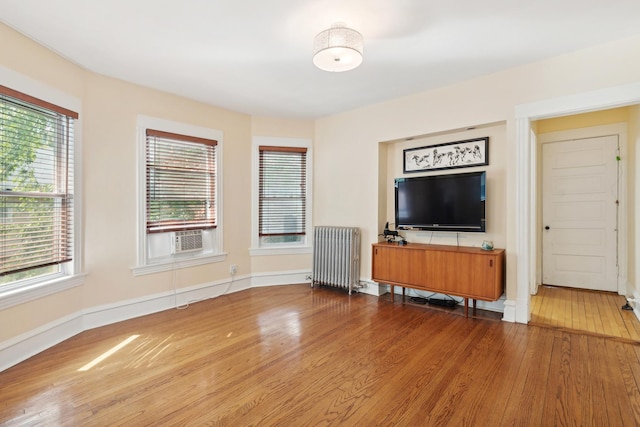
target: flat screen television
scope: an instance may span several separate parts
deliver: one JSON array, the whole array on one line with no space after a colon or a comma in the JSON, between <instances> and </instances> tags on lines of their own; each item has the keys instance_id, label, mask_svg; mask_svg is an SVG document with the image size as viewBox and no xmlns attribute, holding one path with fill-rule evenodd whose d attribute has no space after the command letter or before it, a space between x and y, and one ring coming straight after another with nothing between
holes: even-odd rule
<instances>
[{"instance_id":1,"label":"flat screen television","mask_svg":"<svg viewBox=\"0 0 640 427\"><path fill-rule=\"evenodd\" d=\"M485 232L486 228L485 210L486 194L486 171L468 173L426 176L395 179L395 217L396 229L407 230L454 231L463 232Z\"/></svg>"}]
</instances>

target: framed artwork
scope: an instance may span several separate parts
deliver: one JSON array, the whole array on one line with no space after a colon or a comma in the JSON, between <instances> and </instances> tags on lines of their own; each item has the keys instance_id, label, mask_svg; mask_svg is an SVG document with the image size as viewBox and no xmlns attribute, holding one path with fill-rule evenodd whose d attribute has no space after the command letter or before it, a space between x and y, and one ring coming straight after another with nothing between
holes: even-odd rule
<instances>
[{"instance_id":1,"label":"framed artwork","mask_svg":"<svg viewBox=\"0 0 640 427\"><path fill-rule=\"evenodd\" d=\"M424 147L412 148L403 150L403 169L405 173L468 167L484 165L488 165L488 137L473 139L446 143Z\"/></svg>"}]
</instances>

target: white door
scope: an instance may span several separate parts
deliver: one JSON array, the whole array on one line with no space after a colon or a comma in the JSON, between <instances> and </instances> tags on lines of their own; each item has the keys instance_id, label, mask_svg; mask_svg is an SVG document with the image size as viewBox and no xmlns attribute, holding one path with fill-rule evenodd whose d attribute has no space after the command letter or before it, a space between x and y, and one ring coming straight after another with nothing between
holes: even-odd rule
<instances>
[{"instance_id":1,"label":"white door","mask_svg":"<svg viewBox=\"0 0 640 427\"><path fill-rule=\"evenodd\" d=\"M543 144L543 233L543 284L609 291L617 291L617 242L618 136L608 136Z\"/></svg>"}]
</instances>

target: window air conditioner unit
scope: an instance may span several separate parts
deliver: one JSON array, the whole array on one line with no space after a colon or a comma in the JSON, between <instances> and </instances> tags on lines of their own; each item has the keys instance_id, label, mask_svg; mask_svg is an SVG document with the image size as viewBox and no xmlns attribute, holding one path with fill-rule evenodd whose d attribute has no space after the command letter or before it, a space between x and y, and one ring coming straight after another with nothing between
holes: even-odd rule
<instances>
[{"instance_id":1,"label":"window air conditioner unit","mask_svg":"<svg viewBox=\"0 0 640 427\"><path fill-rule=\"evenodd\" d=\"M178 254L180 253L198 251L203 249L202 230L190 230L186 231L179 231L175 232L175 240L174 253Z\"/></svg>"}]
</instances>

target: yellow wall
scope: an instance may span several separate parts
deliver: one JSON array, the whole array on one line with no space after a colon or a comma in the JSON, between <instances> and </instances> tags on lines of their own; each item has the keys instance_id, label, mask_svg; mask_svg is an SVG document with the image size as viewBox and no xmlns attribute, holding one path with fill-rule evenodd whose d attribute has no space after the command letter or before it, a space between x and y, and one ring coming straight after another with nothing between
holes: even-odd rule
<instances>
[{"instance_id":1,"label":"yellow wall","mask_svg":"<svg viewBox=\"0 0 640 427\"><path fill-rule=\"evenodd\" d=\"M592 112L537 121L537 134L547 133L573 129L619 123L627 123L629 119L629 107L622 107L620 108L610 109Z\"/></svg>"},{"instance_id":2,"label":"yellow wall","mask_svg":"<svg viewBox=\"0 0 640 427\"><path fill-rule=\"evenodd\" d=\"M635 232L637 219L636 215L638 211L635 203L636 197L636 190L635 179L637 172L638 161L636 159L636 155L638 139L638 106L628 106L554 118L535 121L537 135L555 132L559 132L584 128L624 123L629 131L625 135L627 147L627 158L623 159L625 163L625 172L619 177L626 182L627 190L626 200L627 212L626 211L628 236L635 236ZM626 277L630 288L636 289L636 256L638 239L630 237L627 246L627 263L621 267L626 270L620 272L621 276ZM538 218L542 219L541 200L541 192L538 196ZM538 247L538 257L540 257L542 248ZM541 177L539 177L538 188L542 185ZM540 161L538 173L541 173L542 166ZM541 158L541 146L538 151L538 157ZM538 282L540 282L541 269L538 273ZM540 222L538 229L542 230Z\"/></svg>"},{"instance_id":3,"label":"yellow wall","mask_svg":"<svg viewBox=\"0 0 640 427\"><path fill-rule=\"evenodd\" d=\"M640 286L638 282L638 277L639 273L638 268L640 261L640 176L638 170L640 166L640 106L634 106L629 108L629 149L628 153L629 163L634 166L630 169L627 181L629 184L628 190L630 211L628 234L630 240L628 258L629 265L628 280L631 288L629 294L636 293L635 298L639 298Z\"/></svg>"}]
</instances>

